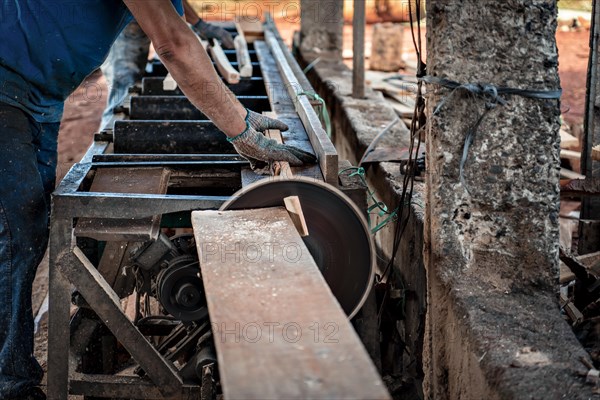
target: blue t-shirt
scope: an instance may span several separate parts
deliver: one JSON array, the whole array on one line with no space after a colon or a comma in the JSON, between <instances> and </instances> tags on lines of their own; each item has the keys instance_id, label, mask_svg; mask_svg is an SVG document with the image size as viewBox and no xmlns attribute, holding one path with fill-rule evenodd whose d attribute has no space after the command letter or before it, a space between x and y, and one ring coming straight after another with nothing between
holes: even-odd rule
<instances>
[{"instance_id":1,"label":"blue t-shirt","mask_svg":"<svg viewBox=\"0 0 600 400\"><path fill-rule=\"evenodd\" d=\"M106 57L114 40L122 30L133 18L126 6L121 0L0 0L0 101L21 108L30 114L39 122L59 122L62 115L64 101L88 75L101 65ZM180 15L184 12L181 0L171 0Z\"/></svg>"}]
</instances>

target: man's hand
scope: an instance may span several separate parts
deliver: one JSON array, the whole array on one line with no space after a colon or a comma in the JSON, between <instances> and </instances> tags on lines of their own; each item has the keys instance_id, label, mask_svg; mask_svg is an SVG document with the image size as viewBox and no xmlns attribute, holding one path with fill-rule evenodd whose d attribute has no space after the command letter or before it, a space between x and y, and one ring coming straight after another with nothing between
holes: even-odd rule
<instances>
[{"instance_id":1,"label":"man's hand","mask_svg":"<svg viewBox=\"0 0 600 400\"><path fill-rule=\"evenodd\" d=\"M278 144L275 140L267 138L250 126L241 134L228 140L232 143L237 152L250 161L253 170L259 160L270 165L275 161L282 161L289 162L291 166L301 166L305 164L314 164L317 160L315 156L309 153L291 146L282 144Z\"/></svg>"},{"instance_id":2,"label":"man's hand","mask_svg":"<svg viewBox=\"0 0 600 400\"><path fill-rule=\"evenodd\" d=\"M247 109L247 115L245 119L250 125L253 128L257 131L262 132L273 129L282 131L286 131L290 128L286 124L276 119L270 118Z\"/></svg>"},{"instance_id":3,"label":"man's hand","mask_svg":"<svg viewBox=\"0 0 600 400\"><path fill-rule=\"evenodd\" d=\"M229 49L234 49L234 43L232 35L224 29L206 22L201 19L199 19L197 23L191 26L193 29L202 39L210 41L212 39L216 39L221 42L223 46Z\"/></svg>"}]
</instances>

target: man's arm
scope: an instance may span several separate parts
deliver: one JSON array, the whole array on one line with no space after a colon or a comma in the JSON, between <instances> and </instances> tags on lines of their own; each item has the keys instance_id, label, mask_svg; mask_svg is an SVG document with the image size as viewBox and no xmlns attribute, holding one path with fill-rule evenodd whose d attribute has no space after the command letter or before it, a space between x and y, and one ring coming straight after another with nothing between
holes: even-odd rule
<instances>
[{"instance_id":1,"label":"man's arm","mask_svg":"<svg viewBox=\"0 0 600 400\"><path fill-rule=\"evenodd\" d=\"M182 91L194 105L210 118L215 125L229 137L235 137L246 129L246 123L244 119L247 113L244 107L236 98L229 95L222 81L217 74L206 52L195 35L177 13L170 0L123 0L141 27L151 40L157 53L175 80Z\"/></svg>"},{"instance_id":2,"label":"man's arm","mask_svg":"<svg viewBox=\"0 0 600 400\"><path fill-rule=\"evenodd\" d=\"M295 166L317 162L314 155L288 145L280 144L271 139L266 138L258 129L266 129L274 123L286 126L279 121L268 119L248 111L227 89L217 74L206 52L195 35L177 13L170 0L123 0L141 27L151 40L157 53L185 95L199 109L222 131L226 134L237 152L249 160L252 166L257 165L257 160L271 164L275 161L286 161Z\"/></svg>"}]
</instances>

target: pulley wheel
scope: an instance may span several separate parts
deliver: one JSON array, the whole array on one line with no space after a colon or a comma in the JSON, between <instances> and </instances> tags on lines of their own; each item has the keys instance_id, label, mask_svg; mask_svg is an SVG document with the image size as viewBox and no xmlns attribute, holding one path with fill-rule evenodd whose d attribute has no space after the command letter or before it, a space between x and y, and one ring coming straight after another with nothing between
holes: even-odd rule
<instances>
[{"instance_id":1,"label":"pulley wheel","mask_svg":"<svg viewBox=\"0 0 600 400\"><path fill-rule=\"evenodd\" d=\"M309 236L302 238L332 291L345 312L351 318L360 310L368 295L373 283L375 260L374 246L363 214L346 195L332 186L321 182L305 178L297 177L291 179L265 179L247 186L238 192L222 206L221 210L249 209L284 206L284 198L298 195L308 228Z\"/></svg>"},{"instance_id":2,"label":"pulley wheel","mask_svg":"<svg viewBox=\"0 0 600 400\"><path fill-rule=\"evenodd\" d=\"M196 321L206 317L208 313L206 303L202 281L199 275L200 271L198 261L189 255L184 255L171 260L168 267L161 271L157 279L157 285L158 299L167 312L177 319L183 321Z\"/></svg>"}]
</instances>

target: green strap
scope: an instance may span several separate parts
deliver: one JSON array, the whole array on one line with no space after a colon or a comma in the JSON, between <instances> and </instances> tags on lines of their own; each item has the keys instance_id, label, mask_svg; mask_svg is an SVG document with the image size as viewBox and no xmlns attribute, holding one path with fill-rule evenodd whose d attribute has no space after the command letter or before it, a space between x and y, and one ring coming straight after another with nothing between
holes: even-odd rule
<instances>
[{"instance_id":1,"label":"green strap","mask_svg":"<svg viewBox=\"0 0 600 400\"><path fill-rule=\"evenodd\" d=\"M250 126L247 116L245 120L246 126L245 130L236 136L232 137L227 137L227 141L231 143L233 143L237 140L241 138L250 130Z\"/></svg>"},{"instance_id":2,"label":"green strap","mask_svg":"<svg viewBox=\"0 0 600 400\"><path fill-rule=\"evenodd\" d=\"M321 119L325 125L325 127L328 137L332 138L331 137L332 131L330 118L324 99L319 96L318 94L309 92L304 92L304 91L297 94L297 97L304 95L312 99L320 102Z\"/></svg>"},{"instance_id":3,"label":"green strap","mask_svg":"<svg viewBox=\"0 0 600 400\"><path fill-rule=\"evenodd\" d=\"M368 195L372 203L367 210L367 220L369 228L372 234L375 234L386 226L391 222L397 220L398 216L399 206L391 212L388 211L388 207L384 202L377 200L374 194L368 187L365 176L366 176L364 168L360 167L350 167L342 170L338 173L341 175L345 172L350 171L355 171L348 176L351 177L358 176L367 188ZM380 217L388 216L373 228L371 218L371 214L376 214Z\"/></svg>"}]
</instances>

